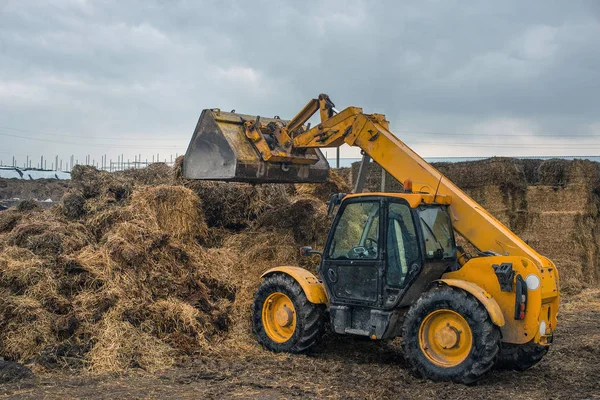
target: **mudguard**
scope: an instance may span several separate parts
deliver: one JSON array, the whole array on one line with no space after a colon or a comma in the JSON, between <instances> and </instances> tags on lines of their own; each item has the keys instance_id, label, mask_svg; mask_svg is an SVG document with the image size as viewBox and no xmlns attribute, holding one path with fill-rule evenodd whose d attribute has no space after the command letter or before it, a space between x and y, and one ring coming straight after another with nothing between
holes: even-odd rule
<instances>
[{"instance_id":1,"label":"mudguard","mask_svg":"<svg viewBox=\"0 0 600 400\"><path fill-rule=\"evenodd\" d=\"M457 279L441 279L435 281L435 282L462 289L475 297L486 309L493 323L499 327L503 327L505 324L505 319L501 309L498 303L490 294L475 283Z\"/></svg>"},{"instance_id":2,"label":"mudguard","mask_svg":"<svg viewBox=\"0 0 600 400\"><path fill-rule=\"evenodd\" d=\"M318 304L324 304L328 303L328 298L324 287L321 281L320 281L310 272L300 267L286 266L280 266L268 270L261 275L261 279L273 273L283 273L288 275L297 281L302 288L307 298L311 303Z\"/></svg>"}]
</instances>

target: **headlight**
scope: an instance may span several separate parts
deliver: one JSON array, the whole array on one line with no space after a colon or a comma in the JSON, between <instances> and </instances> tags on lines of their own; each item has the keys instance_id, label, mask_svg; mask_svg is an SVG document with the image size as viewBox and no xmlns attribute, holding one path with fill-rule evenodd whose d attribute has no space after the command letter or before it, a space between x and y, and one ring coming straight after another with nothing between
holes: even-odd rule
<instances>
[{"instance_id":1,"label":"headlight","mask_svg":"<svg viewBox=\"0 0 600 400\"><path fill-rule=\"evenodd\" d=\"M547 322L543 321L540 323L539 332L540 330L540 335L545 335L546 333L546 323Z\"/></svg>"},{"instance_id":2,"label":"headlight","mask_svg":"<svg viewBox=\"0 0 600 400\"><path fill-rule=\"evenodd\" d=\"M535 290L539 288L540 284L540 280L538 276L533 274L527 276L525 280L526 282L527 288L530 290Z\"/></svg>"}]
</instances>

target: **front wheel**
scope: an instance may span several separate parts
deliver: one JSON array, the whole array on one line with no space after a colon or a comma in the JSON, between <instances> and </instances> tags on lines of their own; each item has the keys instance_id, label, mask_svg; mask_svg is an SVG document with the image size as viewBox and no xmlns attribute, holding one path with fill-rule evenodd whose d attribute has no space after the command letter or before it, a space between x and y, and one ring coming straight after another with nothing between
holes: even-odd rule
<instances>
[{"instance_id":1,"label":"front wheel","mask_svg":"<svg viewBox=\"0 0 600 400\"><path fill-rule=\"evenodd\" d=\"M324 327L324 305L309 302L302 288L293 278L286 274L276 273L266 277L255 296L253 306L253 330L259 343L269 350L279 352L299 353L308 351L316 345L323 335Z\"/></svg>"},{"instance_id":2,"label":"front wheel","mask_svg":"<svg viewBox=\"0 0 600 400\"><path fill-rule=\"evenodd\" d=\"M462 290L446 286L441 286L428 291L414 303L406 314L403 326L402 345L404 354L412 366L414 371L426 378L436 381L451 381L467 384L473 383L481 378L494 366L500 347L500 331L492 322L485 308L479 301Z\"/></svg>"}]
</instances>

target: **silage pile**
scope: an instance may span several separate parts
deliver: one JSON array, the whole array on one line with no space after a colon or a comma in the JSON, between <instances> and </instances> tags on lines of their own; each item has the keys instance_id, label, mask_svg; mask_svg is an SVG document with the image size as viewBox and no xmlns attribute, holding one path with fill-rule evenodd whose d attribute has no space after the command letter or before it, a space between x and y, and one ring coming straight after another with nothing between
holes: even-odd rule
<instances>
[{"instance_id":1,"label":"silage pile","mask_svg":"<svg viewBox=\"0 0 600 400\"><path fill-rule=\"evenodd\" d=\"M155 164L145 170L111 175L88 167L78 167L73 171L71 185L61 204L44 211L29 203L23 203L17 208L0 213L0 357L38 365L44 368L85 368L96 372L117 371L136 367L151 371L167 367L182 355L218 353L236 346L252 346L250 335L250 303L261 272L273 266L309 262L298 258L298 245L322 245L329 224L323 199L333 192L349 190L344 182L336 178L324 185L253 185L182 180L176 170Z\"/></svg>"}]
</instances>

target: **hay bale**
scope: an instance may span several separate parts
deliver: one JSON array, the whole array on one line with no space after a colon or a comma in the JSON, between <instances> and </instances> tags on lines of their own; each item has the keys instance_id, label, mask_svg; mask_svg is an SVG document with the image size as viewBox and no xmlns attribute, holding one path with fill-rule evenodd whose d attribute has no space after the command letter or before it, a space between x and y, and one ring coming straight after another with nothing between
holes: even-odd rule
<instances>
[{"instance_id":1,"label":"hay bale","mask_svg":"<svg viewBox=\"0 0 600 400\"><path fill-rule=\"evenodd\" d=\"M34 285L42 280L44 276L44 265L41 259L29 250L22 248L11 246L4 249L0 254L0 285L6 288L10 288L15 293L22 294L27 286Z\"/></svg>"},{"instance_id":2,"label":"hay bale","mask_svg":"<svg viewBox=\"0 0 600 400\"><path fill-rule=\"evenodd\" d=\"M45 310L39 301L25 296L13 296L5 292L0 291L0 354L14 360L26 360L35 356L45 347L56 342L52 327L52 323L53 319L52 314Z\"/></svg>"},{"instance_id":3,"label":"hay bale","mask_svg":"<svg viewBox=\"0 0 600 400\"><path fill-rule=\"evenodd\" d=\"M529 186L526 193L527 211L530 213L537 213L541 212L554 213L558 211L565 213L582 213L589 209L593 204L592 193L589 188L583 185L573 184L564 187L550 186Z\"/></svg>"},{"instance_id":4,"label":"hay bale","mask_svg":"<svg viewBox=\"0 0 600 400\"><path fill-rule=\"evenodd\" d=\"M328 181L323 183L313 184L296 184L295 187L297 195L304 195L318 198L323 202L328 201L332 194L341 193L350 193L352 189L346 178L335 170L330 170Z\"/></svg>"},{"instance_id":5,"label":"hay bale","mask_svg":"<svg viewBox=\"0 0 600 400\"><path fill-rule=\"evenodd\" d=\"M525 171L524 163L520 160L502 157L493 157L485 160L450 163L435 163L434 165L438 170L462 189L485 186L486 185L511 186L523 188L528 185L527 177Z\"/></svg>"},{"instance_id":6,"label":"hay bale","mask_svg":"<svg viewBox=\"0 0 600 400\"><path fill-rule=\"evenodd\" d=\"M130 181L137 185L146 185L150 186L161 185L168 185L173 183L173 168L162 162L158 162L149 165L144 168L129 169L127 170L115 172L114 175Z\"/></svg>"},{"instance_id":7,"label":"hay bale","mask_svg":"<svg viewBox=\"0 0 600 400\"><path fill-rule=\"evenodd\" d=\"M195 193L189 189L182 187L161 185L156 187L146 187L135 191L131 200L131 205L132 213L137 217L147 216L153 219L156 223L156 228L170 234L179 239L194 238L201 240L206 237L208 230L207 226L204 220L201 201Z\"/></svg>"},{"instance_id":8,"label":"hay bale","mask_svg":"<svg viewBox=\"0 0 600 400\"><path fill-rule=\"evenodd\" d=\"M13 210L8 210L0 213L0 234L11 231L18 224L22 217L21 213L17 212Z\"/></svg>"},{"instance_id":9,"label":"hay bale","mask_svg":"<svg viewBox=\"0 0 600 400\"><path fill-rule=\"evenodd\" d=\"M78 220L82 218L86 213L85 205L86 201L85 197L81 193L74 191L69 191L63 196L61 200L62 204L62 209L63 215L72 220Z\"/></svg>"},{"instance_id":10,"label":"hay bale","mask_svg":"<svg viewBox=\"0 0 600 400\"><path fill-rule=\"evenodd\" d=\"M15 207L17 211L22 212L27 212L40 209L40 208L36 201L34 200L23 200L18 203L16 207Z\"/></svg>"},{"instance_id":11,"label":"hay bale","mask_svg":"<svg viewBox=\"0 0 600 400\"><path fill-rule=\"evenodd\" d=\"M564 280L561 279L560 286L561 295L575 295L579 294L589 286L577 279L571 278Z\"/></svg>"},{"instance_id":12,"label":"hay bale","mask_svg":"<svg viewBox=\"0 0 600 400\"><path fill-rule=\"evenodd\" d=\"M85 324L91 325L101 320L105 314L116 306L122 293L117 287L104 288L93 290L81 290L73 299L72 304L74 313L79 321Z\"/></svg>"},{"instance_id":13,"label":"hay bale","mask_svg":"<svg viewBox=\"0 0 600 400\"><path fill-rule=\"evenodd\" d=\"M125 207L121 204L117 204L110 202L106 202L100 199L91 199L86 201L86 216L82 223L99 242L112 227L119 223L134 219L134 212L129 207Z\"/></svg>"},{"instance_id":14,"label":"hay bale","mask_svg":"<svg viewBox=\"0 0 600 400\"><path fill-rule=\"evenodd\" d=\"M366 177L363 192L381 192L382 168L375 162L370 162L367 167ZM386 172L385 192L399 192L403 191L403 187L401 183L396 180L396 179ZM352 163L351 170L347 173L351 176L350 182L352 187L356 184L356 180L358 179L361 162Z\"/></svg>"},{"instance_id":15,"label":"hay bale","mask_svg":"<svg viewBox=\"0 0 600 400\"><path fill-rule=\"evenodd\" d=\"M539 167L539 184L553 186L565 186L569 184L579 184L598 185L600 182L600 164L586 160L572 160L552 159L543 161Z\"/></svg>"},{"instance_id":16,"label":"hay bale","mask_svg":"<svg viewBox=\"0 0 600 400\"><path fill-rule=\"evenodd\" d=\"M14 228L8 236L8 243L11 245L29 249L36 255L48 257L56 257L61 254L67 254L75 252L79 250L89 243L92 239L83 225L76 223L66 222L58 220L48 219L29 219L22 222ZM44 217L49 217L47 213Z\"/></svg>"},{"instance_id":17,"label":"hay bale","mask_svg":"<svg viewBox=\"0 0 600 400\"><path fill-rule=\"evenodd\" d=\"M257 220L254 226L258 228L262 228L272 230L290 230L297 244L319 242L324 244L329 228L331 221L327 214L327 208L323 202L316 198L304 195L294 198L289 203L278 209L271 212L262 214Z\"/></svg>"},{"instance_id":18,"label":"hay bale","mask_svg":"<svg viewBox=\"0 0 600 400\"><path fill-rule=\"evenodd\" d=\"M125 199L131 194L132 188L132 184L126 179L105 171L100 171L93 167L80 165L76 165L71 172L71 187L79 191L87 199L97 197L102 195L115 201L120 201Z\"/></svg>"},{"instance_id":19,"label":"hay bale","mask_svg":"<svg viewBox=\"0 0 600 400\"><path fill-rule=\"evenodd\" d=\"M185 185L198 194L203 203L205 219L209 227L222 227L235 230L240 230L246 227L261 214L277 209L288 202L288 194L284 185L271 184L255 185L236 183L205 181L187 181Z\"/></svg>"},{"instance_id":20,"label":"hay bale","mask_svg":"<svg viewBox=\"0 0 600 400\"><path fill-rule=\"evenodd\" d=\"M149 372L165 369L173 365L174 361L174 352L172 348L157 338L135 327L128 322L121 320L118 311L113 311L104 316L98 324L88 328L95 339L95 343L86 356L91 371L99 373L110 372L117 372L132 368L139 368Z\"/></svg>"},{"instance_id":21,"label":"hay bale","mask_svg":"<svg viewBox=\"0 0 600 400\"><path fill-rule=\"evenodd\" d=\"M230 346L238 347L251 341L251 306L254 295L261 281L260 276L263 272L270 268L281 265L294 265L298 252L292 236L286 233L256 232L245 232L227 238L224 243L225 251L240 255L239 261L235 266L235 273L230 278L236 289L236 296L233 302L230 316L232 323L230 330Z\"/></svg>"}]
</instances>

